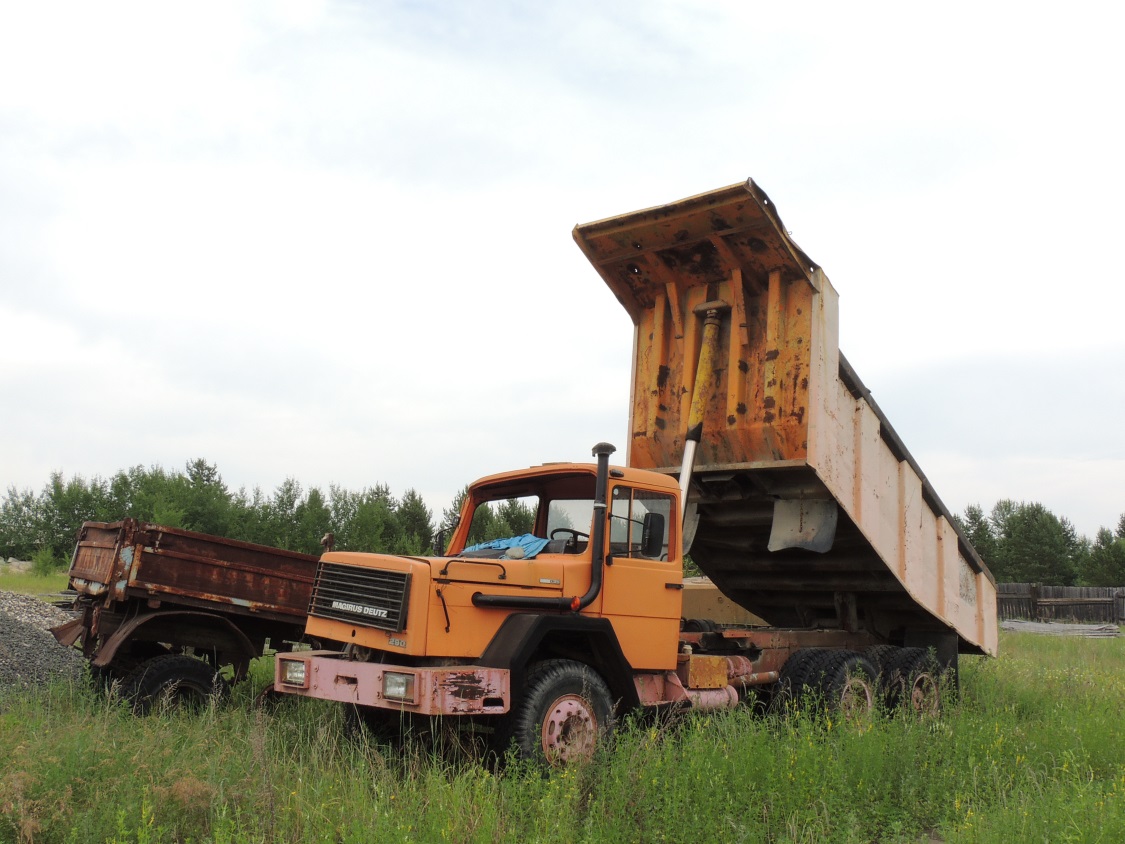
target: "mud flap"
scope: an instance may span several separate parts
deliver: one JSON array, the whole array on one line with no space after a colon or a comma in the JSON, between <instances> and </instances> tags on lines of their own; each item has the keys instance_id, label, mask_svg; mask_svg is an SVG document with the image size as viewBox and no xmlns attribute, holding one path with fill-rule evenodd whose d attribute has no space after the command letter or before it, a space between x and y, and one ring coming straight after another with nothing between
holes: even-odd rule
<instances>
[{"instance_id":1,"label":"mud flap","mask_svg":"<svg viewBox=\"0 0 1125 844\"><path fill-rule=\"evenodd\" d=\"M823 554L832 549L837 523L838 511L837 502L830 500L780 499L775 501L771 532L768 548L771 552L789 548L798 548Z\"/></svg>"},{"instance_id":2,"label":"mud flap","mask_svg":"<svg viewBox=\"0 0 1125 844\"><path fill-rule=\"evenodd\" d=\"M70 647L79 639L82 634L84 629L84 625L82 619L75 619L50 629L50 631L59 643L65 647Z\"/></svg>"}]
</instances>

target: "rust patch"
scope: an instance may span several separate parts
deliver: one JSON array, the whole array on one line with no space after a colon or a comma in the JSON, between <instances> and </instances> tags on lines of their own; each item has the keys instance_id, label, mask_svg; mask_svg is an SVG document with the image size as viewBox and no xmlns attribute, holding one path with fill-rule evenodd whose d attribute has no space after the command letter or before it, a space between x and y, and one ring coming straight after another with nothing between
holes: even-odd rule
<instances>
[{"instance_id":1,"label":"rust patch","mask_svg":"<svg viewBox=\"0 0 1125 844\"><path fill-rule=\"evenodd\" d=\"M738 365L739 371L746 374L749 370L749 364L744 360L739 360Z\"/></svg>"},{"instance_id":2,"label":"rust patch","mask_svg":"<svg viewBox=\"0 0 1125 844\"><path fill-rule=\"evenodd\" d=\"M764 359L767 361L773 361L778 359L780 353L778 349L774 349L766 352Z\"/></svg>"},{"instance_id":3,"label":"rust patch","mask_svg":"<svg viewBox=\"0 0 1125 844\"><path fill-rule=\"evenodd\" d=\"M727 421L729 425L735 425L737 421L737 417L733 414L727 416Z\"/></svg>"},{"instance_id":4,"label":"rust patch","mask_svg":"<svg viewBox=\"0 0 1125 844\"><path fill-rule=\"evenodd\" d=\"M666 365L660 365L658 372L658 377L657 381L658 389L664 389L666 385L671 372L669 367Z\"/></svg>"},{"instance_id":5,"label":"rust patch","mask_svg":"<svg viewBox=\"0 0 1125 844\"><path fill-rule=\"evenodd\" d=\"M767 412L763 414L763 421L767 423L772 423L775 418L773 412Z\"/></svg>"},{"instance_id":6,"label":"rust patch","mask_svg":"<svg viewBox=\"0 0 1125 844\"><path fill-rule=\"evenodd\" d=\"M461 700L479 700L487 696L488 691L482 677L477 673L451 674L443 684L445 689L451 696Z\"/></svg>"},{"instance_id":7,"label":"rust patch","mask_svg":"<svg viewBox=\"0 0 1125 844\"><path fill-rule=\"evenodd\" d=\"M666 426L666 422L664 418L657 416L654 421L657 428L663 430Z\"/></svg>"},{"instance_id":8,"label":"rust patch","mask_svg":"<svg viewBox=\"0 0 1125 844\"><path fill-rule=\"evenodd\" d=\"M709 242L703 241L698 243L687 245L682 248L669 248L662 250L659 254L661 260L668 269L678 269L696 276L719 276L723 271L722 261L715 246Z\"/></svg>"},{"instance_id":9,"label":"rust patch","mask_svg":"<svg viewBox=\"0 0 1125 844\"><path fill-rule=\"evenodd\" d=\"M747 411L747 407L745 403L740 402L735 409L738 414L745 414Z\"/></svg>"},{"instance_id":10,"label":"rust patch","mask_svg":"<svg viewBox=\"0 0 1125 844\"><path fill-rule=\"evenodd\" d=\"M776 403L776 399L772 396L764 397L762 402L763 406L767 408L771 408L775 407Z\"/></svg>"}]
</instances>

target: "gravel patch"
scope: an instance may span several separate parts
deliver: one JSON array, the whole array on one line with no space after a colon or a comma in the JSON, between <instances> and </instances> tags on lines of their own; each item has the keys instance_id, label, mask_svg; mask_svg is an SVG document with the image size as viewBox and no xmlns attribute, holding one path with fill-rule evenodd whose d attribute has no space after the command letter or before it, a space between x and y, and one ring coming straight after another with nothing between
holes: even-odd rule
<instances>
[{"instance_id":1,"label":"gravel patch","mask_svg":"<svg viewBox=\"0 0 1125 844\"><path fill-rule=\"evenodd\" d=\"M13 686L40 686L56 680L80 680L84 675L85 661L78 649L60 646L48 629L70 620L70 614L33 597L0 590L0 690Z\"/></svg>"}]
</instances>

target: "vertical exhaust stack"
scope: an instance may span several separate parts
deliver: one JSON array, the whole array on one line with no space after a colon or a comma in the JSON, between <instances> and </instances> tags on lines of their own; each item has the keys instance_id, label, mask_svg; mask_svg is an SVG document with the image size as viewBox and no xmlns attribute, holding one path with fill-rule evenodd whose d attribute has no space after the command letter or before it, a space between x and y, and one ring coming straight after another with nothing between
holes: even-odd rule
<instances>
[{"instance_id":1,"label":"vertical exhaust stack","mask_svg":"<svg viewBox=\"0 0 1125 844\"><path fill-rule=\"evenodd\" d=\"M590 546L592 550L591 581L587 591L583 596L563 597L547 597L478 593L473 594L471 600L474 606L481 607L525 610L564 611L579 612L593 602L601 592L605 557L605 534L607 519L608 464L609 458L617 449L611 444L602 442L593 447L593 454L597 459L593 522L590 538Z\"/></svg>"},{"instance_id":2,"label":"vertical exhaust stack","mask_svg":"<svg viewBox=\"0 0 1125 844\"><path fill-rule=\"evenodd\" d=\"M617 449L611 444L602 441L593 447L591 454L597 458L597 469L593 510L594 517L590 540L592 551L592 566L590 587L583 596L574 598L571 609L577 612L589 605L600 593L603 576L605 553L605 534L607 519L608 459Z\"/></svg>"}]
</instances>

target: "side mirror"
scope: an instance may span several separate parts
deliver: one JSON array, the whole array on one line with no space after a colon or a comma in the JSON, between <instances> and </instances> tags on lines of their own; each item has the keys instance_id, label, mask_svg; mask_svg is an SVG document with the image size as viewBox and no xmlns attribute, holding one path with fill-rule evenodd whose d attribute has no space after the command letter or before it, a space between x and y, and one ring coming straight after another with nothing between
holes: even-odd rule
<instances>
[{"instance_id":1,"label":"side mirror","mask_svg":"<svg viewBox=\"0 0 1125 844\"><path fill-rule=\"evenodd\" d=\"M457 527L461 520L460 514L456 513L447 522L442 524L433 539L433 546L432 551L434 556L444 556L446 551L446 546L449 536Z\"/></svg>"},{"instance_id":2,"label":"side mirror","mask_svg":"<svg viewBox=\"0 0 1125 844\"><path fill-rule=\"evenodd\" d=\"M653 558L658 558L663 554L665 531L665 518L662 513L650 512L644 515L642 525L641 554L646 557Z\"/></svg>"}]
</instances>

